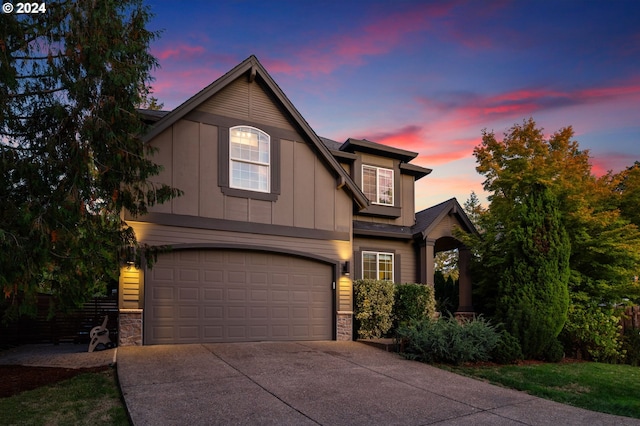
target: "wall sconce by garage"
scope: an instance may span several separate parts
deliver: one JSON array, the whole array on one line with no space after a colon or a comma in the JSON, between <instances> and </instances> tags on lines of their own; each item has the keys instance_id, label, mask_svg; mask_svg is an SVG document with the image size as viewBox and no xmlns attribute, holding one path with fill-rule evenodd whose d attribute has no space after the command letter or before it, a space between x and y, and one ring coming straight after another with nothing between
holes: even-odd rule
<instances>
[{"instance_id":1,"label":"wall sconce by garage","mask_svg":"<svg viewBox=\"0 0 640 426\"><path fill-rule=\"evenodd\" d=\"M135 264L135 258L136 254L134 246L128 246L126 247L125 258L126 263L130 268L130 266Z\"/></svg>"},{"instance_id":2,"label":"wall sconce by garage","mask_svg":"<svg viewBox=\"0 0 640 426\"><path fill-rule=\"evenodd\" d=\"M351 275L350 274L350 263L349 261L345 261L342 265L342 275L347 276Z\"/></svg>"}]
</instances>

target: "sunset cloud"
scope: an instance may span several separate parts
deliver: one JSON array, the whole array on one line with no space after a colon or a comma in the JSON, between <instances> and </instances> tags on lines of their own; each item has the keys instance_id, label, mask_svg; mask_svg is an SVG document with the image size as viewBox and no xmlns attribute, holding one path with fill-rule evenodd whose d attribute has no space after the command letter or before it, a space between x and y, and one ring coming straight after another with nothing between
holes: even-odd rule
<instances>
[{"instance_id":1,"label":"sunset cloud","mask_svg":"<svg viewBox=\"0 0 640 426\"><path fill-rule=\"evenodd\" d=\"M205 51L204 46L192 46L181 43L176 45L173 45L156 50L152 50L152 54L161 61L174 60L195 59L199 59Z\"/></svg>"},{"instance_id":2,"label":"sunset cloud","mask_svg":"<svg viewBox=\"0 0 640 426\"><path fill-rule=\"evenodd\" d=\"M624 84L574 90L532 89L523 89L490 95L481 95L473 93L457 93L447 94L432 98L428 97L422 97L417 100L426 110L449 116L450 126L467 126L477 123L486 123L499 119L518 119L531 116L540 111L601 102L616 98L637 98L640 102L640 85L636 82Z\"/></svg>"},{"instance_id":3,"label":"sunset cloud","mask_svg":"<svg viewBox=\"0 0 640 426\"><path fill-rule=\"evenodd\" d=\"M455 195L460 201L467 198L471 188L480 189L481 176L476 176L472 149L480 143L482 128L500 134L530 116L549 133L571 124L582 149L591 150L594 174L602 174L610 169L618 171L640 158L640 125L637 118L640 93L637 59L640 48L640 32L637 24L640 2L587 2L578 9L570 2L519 2L500 0L480 4L466 1L401 1L369 0L366 5L359 2L289 3L287 7L253 0L238 2L199 2L197 7L185 5L181 14L161 2L154 2L153 27L166 29L151 49L162 67L154 72L154 95L171 110L254 53L317 133L341 142L352 136L420 153L413 163L434 169L432 174L419 181L421 203L432 205Z\"/></svg>"},{"instance_id":4,"label":"sunset cloud","mask_svg":"<svg viewBox=\"0 0 640 426\"><path fill-rule=\"evenodd\" d=\"M265 63L273 65L275 72L301 77L309 73L314 74L329 74L343 66L358 66L363 64L367 56L378 56L387 54L400 45L412 43L411 35L429 30L430 21L447 15L452 9L451 5L418 4L417 6L398 11L381 13L358 26L348 28L348 32L337 33L327 38L319 37L317 42L302 47L297 51L289 51L286 65L280 60L269 59Z\"/></svg>"}]
</instances>

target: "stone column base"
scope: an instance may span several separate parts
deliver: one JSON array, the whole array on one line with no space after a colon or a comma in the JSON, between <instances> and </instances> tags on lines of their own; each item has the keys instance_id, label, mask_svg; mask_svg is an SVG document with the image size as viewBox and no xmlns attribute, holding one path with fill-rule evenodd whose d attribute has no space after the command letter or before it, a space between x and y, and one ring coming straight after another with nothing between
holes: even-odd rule
<instances>
[{"instance_id":1,"label":"stone column base","mask_svg":"<svg viewBox=\"0 0 640 426\"><path fill-rule=\"evenodd\" d=\"M143 309L119 309L119 334L118 332L119 339L118 346L142 346L142 341L143 330L142 325L142 317Z\"/></svg>"},{"instance_id":2,"label":"stone column base","mask_svg":"<svg viewBox=\"0 0 640 426\"><path fill-rule=\"evenodd\" d=\"M337 326L336 335L336 340L341 341L351 341L353 334L353 312L349 311L337 311L336 322Z\"/></svg>"}]
</instances>

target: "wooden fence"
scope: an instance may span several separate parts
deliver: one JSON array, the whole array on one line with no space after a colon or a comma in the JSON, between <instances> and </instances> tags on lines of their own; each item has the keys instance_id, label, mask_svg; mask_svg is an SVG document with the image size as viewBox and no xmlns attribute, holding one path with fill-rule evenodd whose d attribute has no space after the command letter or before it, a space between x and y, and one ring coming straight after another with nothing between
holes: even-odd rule
<instances>
[{"instance_id":1,"label":"wooden fence","mask_svg":"<svg viewBox=\"0 0 640 426\"><path fill-rule=\"evenodd\" d=\"M41 293L38 297L38 312L36 318L23 318L18 321L7 326L0 324L0 344L9 345L17 345L31 343L50 343L57 344L61 342L88 343L90 329L101 324L106 314L109 318L107 325L112 342L117 343L118 317L118 304L117 297L100 297L92 299L75 312L55 315L52 319L48 319L51 296Z\"/></svg>"},{"instance_id":2,"label":"wooden fence","mask_svg":"<svg viewBox=\"0 0 640 426\"><path fill-rule=\"evenodd\" d=\"M624 314L621 320L621 324L623 328L622 330L623 334L627 329L640 329L640 306L632 306L626 308Z\"/></svg>"}]
</instances>

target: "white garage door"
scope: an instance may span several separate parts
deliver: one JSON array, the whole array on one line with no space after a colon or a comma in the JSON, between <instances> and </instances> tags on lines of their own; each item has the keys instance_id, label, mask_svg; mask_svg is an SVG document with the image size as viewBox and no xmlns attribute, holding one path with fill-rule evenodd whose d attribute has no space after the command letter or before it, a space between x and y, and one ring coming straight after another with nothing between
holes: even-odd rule
<instances>
[{"instance_id":1,"label":"white garage door","mask_svg":"<svg viewBox=\"0 0 640 426\"><path fill-rule=\"evenodd\" d=\"M157 262L145 276L144 341L148 344L281 340L327 340L332 338L332 269L329 265L291 256L263 252L224 250L182 250L160 255Z\"/></svg>"}]
</instances>

